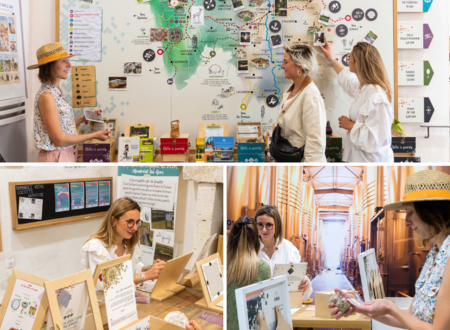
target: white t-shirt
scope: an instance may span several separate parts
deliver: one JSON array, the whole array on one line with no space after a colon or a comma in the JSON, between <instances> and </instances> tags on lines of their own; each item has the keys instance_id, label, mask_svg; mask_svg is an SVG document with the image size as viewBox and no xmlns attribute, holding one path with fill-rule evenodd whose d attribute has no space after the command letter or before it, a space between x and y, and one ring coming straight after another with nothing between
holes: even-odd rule
<instances>
[{"instance_id":1,"label":"white t-shirt","mask_svg":"<svg viewBox=\"0 0 450 330\"><path fill-rule=\"evenodd\" d=\"M82 257L81 262L85 269L91 269L93 275L97 265L102 262L114 259L118 257L115 252L119 248L115 245L109 248L105 247L104 243L97 239L92 239L85 243L80 252ZM140 260L141 256L141 253L139 245L136 245L132 258L131 257L133 274L141 272L144 265ZM96 291L103 291L102 281L97 281L96 287ZM126 248L124 255L128 254Z\"/></svg>"},{"instance_id":2,"label":"white t-shirt","mask_svg":"<svg viewBox=\"0 0 450 330\"><path fill-rule=\"evenodd\" d=\"M379 85L365 85L360 89L360 82L355 74L350 72L348 68L341 71L338 78L339 84L348 95L354 99L349 112L349 119L355 123L354 127L348 131L344 144L343 162L369 162L373 163L382 162L394 163L394 158L393 151L391 148L392 141L391 132L391 127L394 117L394 112L385 92Z\"/></svg>"},{"instance_id":3,"label":"white t-shirt","mask_svg":"<svg viewBox=\"0 0 450 330\"><path fill-rule=\"evenodd\" d=\"M257 257L265 261L269 264L271 268L271 273L273 277L275 264L280 263L301 263L301 257L297 248L289 241L283 238L281 244L276 247L276 249L271 258L263 251L264 245L261 240L261 247ZM312 286L309 278L305 276L309 283L308 288L304 291L303 296L303 301L307 301L310 297L312 293Z\"/></svg>"}]
</instances>

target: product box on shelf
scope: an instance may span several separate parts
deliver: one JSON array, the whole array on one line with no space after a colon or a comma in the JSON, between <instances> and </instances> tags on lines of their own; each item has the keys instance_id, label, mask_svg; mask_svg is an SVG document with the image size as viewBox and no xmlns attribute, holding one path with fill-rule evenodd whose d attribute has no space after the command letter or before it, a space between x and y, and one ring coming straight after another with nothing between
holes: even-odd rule
<instances>
[{"instance_id":1,"label":"product box on shelf","mask_svg":"<svg viewBox=\"0 0 450 330\"><path fill-rule=\"evenodd\" d=\"M161 158L162 162L188 162L189 152L189 134L182 134L175 138L170 136L170 134L164 134L161 138L160 146L161 150Z\"/></svg>"},{"instance_id":2,"label":"product box on shelf","mask_svg":"<svg viewBox=\"0 0 450 330\"><path fill-rule=\"evenodd\" d=\"M326 144L325 155L327 159L327 162L333 163L338 162L342 162L342 139L338 134L334 133L330 135L327 135L326 140Z\"/></svg>"},{"instance_id":3,"label":"product box on shelf","mask_svg":"<svg viewBox=\"0 0 450 330\"><path fill-rule=\"evenodd\" d=\"M91 133L108 129L111 131L110 136L107 140L103 141L95 139L88 140L84 142L82 146L83 150L83 162L112 162L116 161L115 157L116 151L116 143L118 119L109 119L108 122L104 119L104 123L95 122L91 121L89 123Z\"/></svg>"},{"instance_id":4,"label":"product box on shelf","mask_svg":"<svg viewBox=\"0 0 450 330\"><path fill-rule=\"evenodd\" d=\"M216 136L212 137L213 147L212 145L213 151L213 162L215 163L230 162L234 162L234 156L233 158L234 148L234 137L220 137ZM208 156L212 152L208 149ZM205 153L206 156L206 150Z\"/></svg>"},{"instance_id":5,"label":"product box on shelf","mask_svg":"<svg viewBox=\"0 0 450 330\"><path fill-rule=\"evenodd\" d=\"M205 138L197 138L196 141L196 162L205 162Z\"/></svg>"},{"instance_id":6,"label":"product box on shelf","mask_svg":"<svg viewBox=\"0 0 450 330\"><path fill-rule=\"evenodd\" d=\"M261 122L240 122L236 124L237 159L237 162L243 162L248 163L259 162L257 163L265 162L265 147L264 138L262 132L262 126Z\"/></svg>"}]
</instances>

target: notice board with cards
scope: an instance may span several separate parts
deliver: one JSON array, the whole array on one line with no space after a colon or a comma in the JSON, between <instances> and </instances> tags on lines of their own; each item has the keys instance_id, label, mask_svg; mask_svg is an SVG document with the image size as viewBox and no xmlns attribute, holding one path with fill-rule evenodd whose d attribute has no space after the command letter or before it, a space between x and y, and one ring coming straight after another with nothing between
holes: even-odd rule
<instances>
[{"instance_id":1,"label":"notice board with cards","mask_svg":"<svg viewBox=\"0 0 450 330\"><path fill-rule=\"evenodd\" d=\"M155 124L155 137L169 133L171 120L179 119L181 133L190 135L190 144L195 147L199 124L227 124L230 129L229 136L236 136L236 122L262 122L262 132L270 131L277 118L277 104L291 84L281 68L284 52L281 44L291 46L304 43L314 46L314 31L320 30L330 42L335 59L348 68L347 55L359 41L371 41L381 54L396 97L397 0L358 0L238 1L160 0L156 1L120 0L56 0L56 37L69 51L80 52L78 45L87 45L87 55L71 58L72 65L94 65L96 69L98 107L108 116L121 119L119 129L122 133L126 124L149 122ZM346 137L345 130L338 127L338 117L347 115L353 100L338 84L338 77L316 45L319 70L312 77L324 100L328 119L335 133ZM85 31L86 17L101 15L101 34L96 29L96 19L91 19L89 32ZM108 83L112 77L123 77L123 86L110 91ZM71 80L61 87L70 101ZM249 34L249 43L241 44L240 31ZM246 62L247 71L241 73L237 65L242 61ZM284 4L288 5L284 10L276 7ZM81 114L81 108L75 108L75 114ZM233 4L240 4L241 8L233 8ZM396 108L398 102L394 99L392 103ZM323 10L332 15L321 15ZM74 37L74 48L69 47ZM82 130L89 132L83 123Z\"/></svg>"},{"instance_id":2,"label":"notice board with cards","mask_svg":"<svg viewBox=\"0 0 450 330\"><path fill-rule=\"evenodd\" d=\"M96 218L103 217L108 210L112 202L112 189L113 181L112 177L97 177L93 178L86 178L63 180L47 181L9 182L11 210L12 212L12 225L14 230L24 230Z\"/></svg>"}]
</instances>

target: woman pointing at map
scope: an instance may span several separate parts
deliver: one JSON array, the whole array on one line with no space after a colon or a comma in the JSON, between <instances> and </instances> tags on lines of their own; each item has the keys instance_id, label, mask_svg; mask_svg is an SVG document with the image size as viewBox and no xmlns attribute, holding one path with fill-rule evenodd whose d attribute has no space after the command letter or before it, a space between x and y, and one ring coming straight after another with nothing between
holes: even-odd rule
<instances>
[{"instance_id":1,"label":"woman pointing at map","mask_svg":"<svg viewBox=\"0 0 450 330\"><path fill-rule=\"evenodd\" d=\"M391 148L391 124L394 118L394 113L391 105L392 97L392 90L388 76L380 54L376 48L367 42L358 42L351 53L346 56L350 67L346 69L334 59L329 43L325 37L325 46L320 46L325 56L338 75L338 82L345 92L354 99L349 111L349 116L339 116L339 127L347 130L347 137L344 143L343 162L394 162L393 152Z\"/></svg>"}]
</instances>

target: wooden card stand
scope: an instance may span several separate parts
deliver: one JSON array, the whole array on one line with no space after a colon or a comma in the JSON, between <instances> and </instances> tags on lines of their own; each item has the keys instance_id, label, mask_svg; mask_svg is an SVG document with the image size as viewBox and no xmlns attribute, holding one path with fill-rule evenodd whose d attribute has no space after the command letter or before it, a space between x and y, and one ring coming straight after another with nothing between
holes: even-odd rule
<instances>
[{"instance_id":1,"label":"wooden card stand","mask_svg":"<svg viewBox=\"0 0 450 330\"><path fill-rule=\"evenodd\" d=\"M87 270L54 280L45 282L46 296L47 296L54 329L64 329L56 295L57 290L85 282L90 304L91 306L95 329L102 329L103 326L94 285L92 278L92 272L88 268Z\"/></svg>"},{"instance_id":2,"label":"wooden card stand","mask_svg":"<svg viewBox=\"0 0 450 330\"><path fill-rule=\"evenodd\" d=\"M199 124L199 138L205 138L206 136L206 128L217 128L222 127L223 132L223 136L228 136L228 124Z\"/></svg>"},{"instance_id":3,"label":"wooden card stand","mask_svg":"<svg viewBox=\"0 0 450 330\"><path fill-rule=\"evenodd\" d=\"M162 302L182 291L186 289L186 287L182 285L177 284L178 279L184 270L191 257L193 252L184 255L168 261L162 271L155 285L151 294L151 299Z\"/></svg>"},{"instance_id":4,"label":"wooden card stand","mask_svg":"<svg viewBox=\"0 0 450 330\"><path fill-rule=\"evenodd\" d=\"M13 269L11 276L8 282L4 296L0 308L0 328L6 328L7 326L3 325L2 323L5 317L8 308L11 304L12 296L14 293L14 288L17 280L23 281L26 283L33 284L40 287L44 287L44 283L48 281L47 279L34 275L15 269ZM41 330L44 321L48 311L48 302L47 295L44 293L40 302L40 306L37 310L37 314L34 316L35 320L31 329L34 330ZM8 326L8 328L13 325L12 324ZM13 308L13 314L14 312L14 306Z\"/></svg>"},{"instance_id":5,"label":"wooden card stand","mask_svg":"<svg viewBox=\"0 0 450 330\"><path fill-rule=\"evenodd\" d=\"M195 273L189 276L184 277L180 282L180 284L185 286L188 287L193 287L199 283L199 277L198 272Z\"/></svg>"},{"instance_id":6,"label":"wooden card stand","mask_svg":"<svg viewBox=\"0 0 450 330\"><path fill-rule=\"evenodd\" d=\"M303 292L299 291L295 292L289 292L290 305L291 309L298 308L302 308L303 304Z\"/></svg>"},{"instance_id":7,"label":"wooden card stand","mask_svg":"<svg viewBox=\"0 0 450 330\"><path fill-rule=\"evenodd\" d=\"M151 315L150 322L150 329L148 330L185 330L185 328L181 327L165 321L156 317L152 316Z\"/></svg>"},{"instance_id":8,"label":"wooden card stand","mask_svg":"<svg viewBox=\"0 0 450 330\"><path fill-rule=\"evenodd\" d=\"M150 128L150 134L149 138L154 138L155 129L155 125L153 124L126 124L125 127L125 131L124 136L127 137L131 137L131 128L135 126L146 126Z\"/></svg>"},{"instance_id":9,"label":"wooden card stand","mask_svg":"<svg viewBox=\"0 0 450 330\"><path fill-rule=\"evenodd\" d=\"M315 316L317 317L332 318L331 314L331 310L328 306L328 302L330 298L335 292L334 290L329 291L316 292L315 295ZM356 297L356 291L342 290L342 292L348 293Z\"/></svg>"},{"instance_id":10,"label":"wooden card stand","mask_svg":"<svg viewBox=\"0 0 450 330\"><path fill-rule=\"evenodd\" d=\"M285 320L284 319L279 306L277 304L275 308L276 310L277 322L277 326L276 330L292 330L292 328L290 324Z\"/></svg>"},{"instance_id":11,"label":"wooden card stand","mask_svg":"<svg viewBox=\"0 0 450 330\"><path fill-rule=\"evenodd\" d=\"M196 262L197 274L199 274L199 278L204 298L198 301L194 305L200 308L209 310L214 312L223 313L223 308L216 305L223 301L223 290L221 295L213 301L211 301L204 274L201 265L206 264L215 259L218 259L221 271L223 272L221 260L219 255L220 254L216 253L202 260Z\"/></svg>"}]
</instances>

